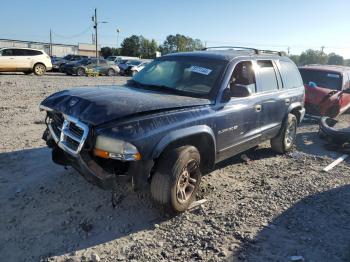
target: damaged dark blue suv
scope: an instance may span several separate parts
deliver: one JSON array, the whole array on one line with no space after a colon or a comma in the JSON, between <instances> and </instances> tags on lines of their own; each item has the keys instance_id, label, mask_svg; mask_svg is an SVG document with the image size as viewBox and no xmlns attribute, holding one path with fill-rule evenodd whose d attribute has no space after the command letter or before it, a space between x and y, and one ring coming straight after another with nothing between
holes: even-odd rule
<instances>
[{"instance_id":1,"label":"damaged dark blue suv","mask_svg":"<svg viewBox=\"0 0 350 262\"><path fill-rule=\"evenodd\" d=\"M118 179L122 176L129 176L135 188L150 187L152 196L156 201L169 207L178 212L185 211L194 199L200 183L202 173L210 171L216 163L246 150L270 139L272 148L281 153L287 152L293 147L297 127L304 115L304 86L297 68L293 62L280 54L255 49L227 47L229 48L213 48L202 51L167 55L153 61L124 86L105 86L76 88L56 93L48 97L41 103L40 108L47 112L46 122L47 128L43 136L52 151L53 161L59 164L74 167L88 180L104 188L115 189Z\"/></svg>"}]
</instances>

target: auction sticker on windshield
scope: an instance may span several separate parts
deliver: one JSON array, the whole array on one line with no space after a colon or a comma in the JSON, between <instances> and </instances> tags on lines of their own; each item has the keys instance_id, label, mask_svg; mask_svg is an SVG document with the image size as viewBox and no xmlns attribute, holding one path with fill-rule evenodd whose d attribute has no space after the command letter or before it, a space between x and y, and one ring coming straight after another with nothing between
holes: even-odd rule
<instances>
[{"instance_id":1,"label":"auction sticker on windshield","mask_svg":"<svg viewBox=\"0 0 350 262\"><path fill-rule=\"evenodd\" d=\"M195 66L191 66L190 69L191 72L193 72L205 75L209 75L212 71L213 70L209 69L203 67Z\"/></svg>"},{"instance_id":2,"label":"auction sticker on windshield","mask_svg":"<svg viewBox=\"0 0 350 262\"><path fill-rule=\"evenodd\" d=\"M341 77L337 74L332 74L331 73L327 74L328 77L335 78L339 78Z\"/></svg>"}]
</instances>

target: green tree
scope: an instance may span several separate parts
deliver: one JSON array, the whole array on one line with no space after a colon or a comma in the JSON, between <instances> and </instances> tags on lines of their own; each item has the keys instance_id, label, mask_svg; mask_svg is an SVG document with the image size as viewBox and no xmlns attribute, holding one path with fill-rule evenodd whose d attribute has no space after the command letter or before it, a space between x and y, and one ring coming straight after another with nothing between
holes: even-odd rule
<instances>
[{"instance_id":1,"label":"green tree","mask_svg":"<svg viewBox=\"0 0 350 262\"><path fill-rule=\"evenodd\" d=\"M332 65L344 65L344 58L341 56L334 53L330 53L328 56L328 59L327 64Z\"/></svg>"},{"instance_id":2,"label":"green tree","mask_svg":"<svg viewBox=\"0 0 350 262\"><path fill-rule=\"evenodd\" d=\"M327 60L327 56L324 52L316 50L309 49L301 53L300 57L299 62L300 65L313 64L326 64Z\"/></svg>"},{"instance_id":3,"label":"green tree","mask_svg":"<svg viewBox=\"0 0 350 262\"><path fill-rule=\"evenodd\" d=\"M156 41L154 39L150 40L147 39L143 37L140 37L140 50L141 58L155 58L156 51L158 51L158 45Z\"/></svg>"},{"instance_id":4,"label":"green tree","mask_svg":"<svg viewBox=\"0 0 350 262\"><path fill-rule=\"evenodd\" d=\"M198 50L203 48L203 44L201 40L197 39L195 39L179 34L175 34L177 35L168 35L162 46L160 47L160 51L164 54L176 52L184 52Z\"/></svg>"},{"instance_id":5,"label":"green tree","mask_svg":"<svg viewBox=\"0 0 350 262\"><path fill-rule=\"evenodd\" d=\"M132 56L144 58L154 58L156 53L157 50L158 52L158 45L156 41L154 39L150 40L142 36L141 36L131 35L133 36L124 39L121 45L120 54L123 55L128 56Z\"/></svg>"},{"instance_id":6,"label":"green tree","mask_svg":"<svg viewBox=\"0 0 350 262\"><path fill-rule=\"evenodd\" d=\"M298 55L290 55L289 58L298 66L300 62L300 56Z\"/></svg>"},{"instance_id":7,"label":"green tree","mask_svg":"<svg viewBox=\"0 0 350 262\"><path fill-rule=\"evenodd\" d=\"M125 38L121 44L121 55L138 57L142 54L140 52L141 42L140 44L141 40L140 37L136 35L132 35L131 37Z\"/></svg>"},{"instance_id":8,"label":"green tree","mask_svg":"<svg viewBox=\"0 0 350 262\"><path fill-rule=\"evenodd\" d=\"M350 66L350 59L345 59L344 62L345 67L346 66Z\"/></svg>"},{"instance_id":9,"label":"green tree","mask_svg":"<svg viewBox=\"0 0 350 262\"><path fill-rule=\"evenodd\" d=\"M107 58L109 56L113 55L113 51L112 48L108 47L102 47L101 50L101 56L104 56L102 57Z\"/></svg>"}]
</instances>

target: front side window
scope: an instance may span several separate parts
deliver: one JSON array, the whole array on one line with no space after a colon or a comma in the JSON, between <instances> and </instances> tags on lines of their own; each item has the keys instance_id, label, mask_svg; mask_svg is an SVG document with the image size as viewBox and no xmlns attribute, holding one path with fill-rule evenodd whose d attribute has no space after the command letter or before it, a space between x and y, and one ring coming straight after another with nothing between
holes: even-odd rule
<instances>
[{"instance_id":1,"label":"front side window","mask_svg":"<svg viewBox=\"0 0 350 262\"><path fill-rule=\"evenodd\" d=\"M165 57L164 58L155 60L149 64L133 78L134 81L144 86L152 86L160 90L170 90L186 94L201 95L208 95L212 89L213 89L224 70L227 62L222 60L211 59L192 57Z\"/></svg>"},{"instance_id":2,"label":"front side window","mask_svg":"<svg viewBox=\"0 0 350 262\"><path fill-rule=\"evenodd\" d=\"M335 90L342 90L342 76L340 73L329 71L312 69L302 68L299 70L302 77L303 81L304 84L308 85L312 83L318 87L330 89Z\"/></svg>"},{"instance_id":3,"label":"front side window","mask_svg":"<svg viewBox=\"0 0 350 262\"><path fill-rule=\"evenodd\" d=\"M257 61L257 63L258 68L259 72L260 84L260 92L264 92L269 91L278 90L278 82L276 73L275 69L271 60L261 60Z\"/></svg>"},{"instance_id":4,"label":"front side window","mask_svg":"<svg viewBox=\"0 0 350 262\"><path fill-rule=\"evenodd\" d=\"M235 68L232 75L231 82L234 85L238 84L239 85L244 85L248 87L252 93L256 93L256 85L255 74L253 68L252 62L250 61L244 61L239 63L238 63Z\"/></svg>"},{"instance_id":5,"label":"front side window","mask_svg":"<svg viewBox=\"0 0 350 262\"><path fill-rule=\"evenodd\" d=\"M11 49L6 49L2 50L2 56L13 56L13 50Z\"/></svg>"}]
</instances>

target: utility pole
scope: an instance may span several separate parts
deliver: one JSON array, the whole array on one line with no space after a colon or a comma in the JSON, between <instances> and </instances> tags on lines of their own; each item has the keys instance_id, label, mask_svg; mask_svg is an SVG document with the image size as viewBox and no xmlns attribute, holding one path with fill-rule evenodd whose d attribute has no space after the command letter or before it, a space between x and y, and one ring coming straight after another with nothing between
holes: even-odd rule
<instances>
[{"instance_id":1,"label":"utility pole","mask_svg":"<svg viewBox=\"0 0 350 262\"><path fill-rule=\"evenodd\" d=\"M50 27L50 56L52 56L52 31Z\"/></svg>"},{"instance_id":2,"label":"utility pole","mask_svg":"<svg viewBox=\"0 0 350 262\"><path fill-rule=\"evenodd\" d=\"M121 29L117 28L117 43L116 47L118 50L119 38L120 30Z\"/></svg>"},{"instance_id":3,"label":"utility pole","mask_svg":"<svg viewBox=\"0 0 350 262\"><path fill-rule=\"evenodd\" d=\"M100 23L109 23L105 21L99 22L98 22L97 17L97 8L95 8L95 12L93 17L92 18L93 23L94 21L95 37L95 45L96 57L97 59L99 55L98 54L98 23Z\"/></svg>"},{"instance_id":4,"label":"utility pole","mask_svg":"<svg viewBox=\"0 0 350 262\"><path fill-rule=\"evenodd\" d=\"M97 8L95 8L95 13L93 18L95 33L95 44L96 58L98 58L98 28L97 13Z\"/></svg>"}]
</instances>

